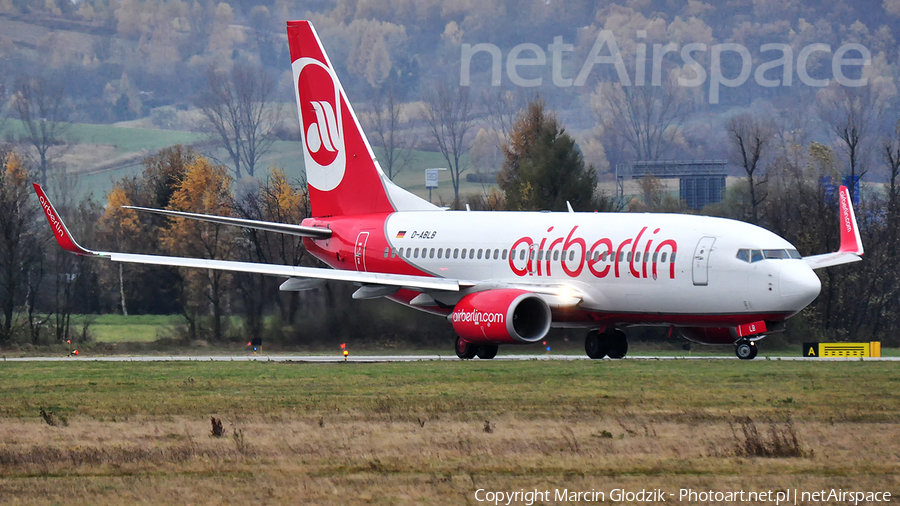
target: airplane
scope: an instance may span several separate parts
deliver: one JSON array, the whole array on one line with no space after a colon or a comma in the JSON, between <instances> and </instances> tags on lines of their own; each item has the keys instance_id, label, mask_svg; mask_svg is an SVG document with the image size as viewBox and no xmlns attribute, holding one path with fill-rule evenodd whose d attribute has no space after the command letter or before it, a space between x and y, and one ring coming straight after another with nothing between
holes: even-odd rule
<instances>
[{"instance_id":1,"label":"airplane","mask_svg":"<svg viewBox=\"0 0 900 506\"><path fill-rule=\"evenodd\" d=\"M861 260L864 251L847 187L839 188L840 246L837 252L803 257L790 242L763 228L735 220L682 214L591 213L559 212L454 211L442 209L393 184L383 172L310 21L288 21L287 30L312 216L295 225L156 209L131 207L140 211L301 236L307 250L331 269L87 250L76 243L40 186L33 185L59 245L68 252L122 262L256 273L286 278L280 291L312 290L331 280L358 284L353 299L384 298L446 318L457 335L455 349L459 359L493 359L500 345L531 344L544 340L551 327L586 329L585 352L592 359L625 357L629 346L623 328L646 325L667 327L694 343L732 345L738 359L753 359L758 353L756 342L769 333L784 330L784 321L802 310L818 296L822 285L813 270Z\"/></svg>"}]
</instances>

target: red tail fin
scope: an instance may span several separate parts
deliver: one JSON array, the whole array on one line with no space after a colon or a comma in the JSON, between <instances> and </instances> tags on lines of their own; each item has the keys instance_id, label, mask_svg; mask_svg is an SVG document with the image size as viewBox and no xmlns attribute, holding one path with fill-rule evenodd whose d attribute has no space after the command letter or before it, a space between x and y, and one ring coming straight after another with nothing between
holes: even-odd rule
<instances>
[{"instance_id":1,"label":"red tail fin","mask_svg":"<svg viewBox=\"0 0 900 506\"><path fill-rule=\"evenodd\" d=\"M288 21L287 28L297 104L300 120L312 215L316 217L392 212L404 207L425 209L433 207L392 184L384 176L327 56L313 27L308 21Z\"/></svg>"}]
</instances>

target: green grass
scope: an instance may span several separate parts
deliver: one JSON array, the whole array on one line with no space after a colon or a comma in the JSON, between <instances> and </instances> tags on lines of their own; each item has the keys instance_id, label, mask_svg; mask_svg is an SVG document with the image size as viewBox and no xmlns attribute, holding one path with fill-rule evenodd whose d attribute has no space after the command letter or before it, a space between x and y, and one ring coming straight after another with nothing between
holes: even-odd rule
<instances>
[{"instance_id":1,"label":"green grass","mask_svg":"<svg viewBox=\"0 0 900 506\"><path fill-rule=\"evenodd\" d=\"M123 154L145 150L153 150L177 144L184 144L202 140L206 136L189 132L152 129L145 129L81 123L72 123L66 133L65 140L70 143L112 145L116 147L116 154ZM9 132L15 135L20 135L26 132L21 122L14 120L9 122L4 133Z\"/></svg>"},{"instance_id":2,"label":"green grass","mask_svg":"<svg viewBox=\"0 0 900 506\"><path fill-rule=\"evenodd\" d=\"M60 363L0 363L0 491L4 503L145 504L474 504L474 490L638 490L657 487L676 494L682 487L697 490L899 490L900 470L896 457L900 403L896 365L884 363L813 363L713 361L637 362L445 362L362 364L221 363L89 363L72 360ZM774 450L777 433L795 439L771 458L748 457L736 450L757 443ZM212 437L210 416L221 419L225 437ZM750 425L756 435L740 435Z\"/></svg>"},{"instance_id":3,"label":"green grass","mask_svg":"<svg viewBox=\"0 0 900 506\"><path fill-rule=\"evenodd\" d=\"M357 364L225 363L81 363L74 361L62 363L0 363L0 417L35 417L40 406L54 406L57 412L73 416L101 417L143 415L173 415L198 416L214 412L242 415L288 412L307 415L368 413L365 418L386 410L403 419L420 412L452 419L513 415L520 417L576 417L610 415L632 409L653 407L644 415L657 420L700 420L743 415L822 421L893 422L900 414L900 384L895 363L827 363L687 361L663 362L444 362Z\"/></svg>"}]
</instances>

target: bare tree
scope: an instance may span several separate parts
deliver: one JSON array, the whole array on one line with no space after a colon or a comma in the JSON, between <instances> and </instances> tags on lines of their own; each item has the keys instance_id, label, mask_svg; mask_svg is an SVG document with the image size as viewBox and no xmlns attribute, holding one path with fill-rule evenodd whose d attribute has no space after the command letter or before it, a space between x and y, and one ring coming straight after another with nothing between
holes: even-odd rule
<instances>
[{"instance_id":1,"label":"bare tree","mask_svg":"<svg viewBox=\"0 0 900 506\"><path fill-rule=\"evenodd\" d=\"M821 91L818 98L818 112L822 121L840 140L846 154L849 167L850 186L855 186L856 177L862 178L868 170L864 144L868 135L878 119L878 112L882 106L882 98L880 92L871 86L854 88L843 86L833 86Z\"/></svg>"},{"instance_id":2,"label":"bare tree","mask_svg":"<svg viewBox=\"0 0 900 506\"><path fill-rule=\"evenodd\" d=\"M466 135L473 126L475 117L469 92L469 88L464 86L451 87L444 83L440 83L437 88L427 99L423 112L430 131L441 153L447 162L454 190L454 203L459 203L460 174L468 169L469 163L462 160L466 145Z\"/></svg>"},{"instance_id":3,"label":"bare tree","mask_svg":"<svg viewBox=\"0 0 900 506\"><path fill-rule=\"evenodd\" d=\"M35 149L37 156L36 163L40 172L41 185L46 185L48 172L54 160L63 154L64 149L54 149L64 145L63 137L69 129L69 111L64 88L58 84L42 78L23 79L16 87L12 102L12 108L17 118L22 121L27 135L19 138L21 142Z\"/></svg>"},{"instance_id":4,"label":"bare tree","mask_svg":"<svg viewBox=\"0 0 900 506\"><path fill-rule=\"evenodd\" d=\"M732 156L743 169L747 177L750 195L751 213L751 221L754 225L759 223L758 206L765 200L766 196L764 189L768 176L762 174L761 161L770 148L775 132L773 126L762 120L750 115L742 115L733 118L728 124L727 129L732 152Z\"/></svg>"},{"instance_id":5,"label":"bare tree","mask_svg":"<svg viewBox=\"0 0 900 506\"><path fill-rule=\"evenodd\" d=\"M621 132L628 144L633 148L637 160L656 160L669 144L691 111L691 103L682 90L667 81L661 86L630 86L624 87L618 83L602 83L594 98L592 106L599 119L607 118L616 129Z\"/></svg>"},{"instance_id":6,"label":"bare tree","mask_svg":"<svg viewBox=\"0 0 900 506\"><path fill-rule=\"evenodd\" d=\"M894 133L892 137L884 139L882 147L883 151L884 159L888 166L888 210L887 223L889 230L889 239L892 246L896 244L900 227L898 220L900 217L900 121L898 121L894 129Z\"/></svg>"},{"instance_id":7,"label":"bare tree","mask_svg":"<svg viewBox=\"0 0 900 506\"><path fill-rule=\"evenodd\" d=\"M271 102L275 93L274 80L262 69L245 63L236 63L229 73L220 72L211 67L207 69L206 75L208 88L201 93L196 101L207 122L210 135L219 140L231 159L236 179L242 179L242 167L250 177L254 177L257 163L271 147L275 139L271 132L281 114L280 105Z\"/></svg>"},{"instance_id":8,"label":"bare tree","mask_svg":"<svg viewBox=\"0 0 900 506\"><path fill-rule=\"evenodd\" d=\"M385 162L382 168L386 170L389 179L393 180L394 176L401 171L408 165L412 151L411 147L412 143L410 131L402 129L401 119L402 105L397 100L393 85L388 83L384 89L375 95L372 104L373 109L369 117L370 127L384 151L383 157L380 159Z\"/></svg>"},{"instance_id":9,"label":"bare tree","mask_svg":"<svg viewBox=\"0 0 900 506\"><path fill-rule=\"evenodd\" d=\"M486 118L490 127L501 133L504 142L509 139L509 135L521 113L528 107L528 103L538 98L536 95L529 97L519 90L513 91L491 88L483 93L481 98L482 106L486 114ZM497 147L502 149L502 145Z\"/></svg>"},{"instance_id":10,"label":"bare tree","mask_svg":"<svg viewBox=\"0 0 900 506\"><path fill-rule=\"evenodd\" d=\"M43 256L43 250L36 236L36 227L40 224L37 220L39 211L28 183L29 174L15 154L0 147L0 208L0 213L3 217L0 221L0 305L2 309L3 319L0 323L0 343L5 343L10 340L14 331L15 310L17 302L23 299L23 294L28 284L27 273L37 258Z\"/></svg>"}]
</instances>

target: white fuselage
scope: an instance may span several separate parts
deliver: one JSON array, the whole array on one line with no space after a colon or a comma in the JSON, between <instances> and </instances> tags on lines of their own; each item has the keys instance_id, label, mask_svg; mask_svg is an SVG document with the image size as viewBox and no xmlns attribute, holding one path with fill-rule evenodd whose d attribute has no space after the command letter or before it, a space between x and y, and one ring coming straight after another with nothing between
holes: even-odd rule
<instances>
[{"instance_id":1,"label":"white fuselage","mask_svg":"<svg viewBox=\"0 0 900 506\"><path fill-rule=\"evenodd\" d=\"M581 309L611 313L691 315L704 314L794 314L819 295L819 279L801 259L792 258L746 261L738 258L738 250L797 252L790 243L765 229L741 222L719 218L670 214L499 212L398 212L387 217L384 233L391 251L367 251L365 256L393 256L435 276L503 284L570 287L583 294Z\"/></svg>"}]
</instances>

